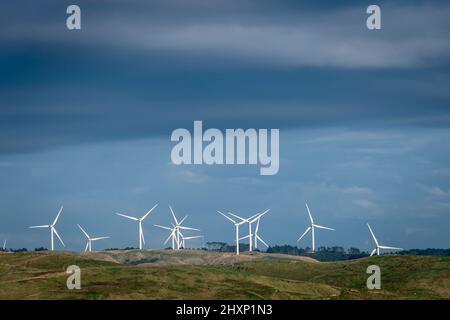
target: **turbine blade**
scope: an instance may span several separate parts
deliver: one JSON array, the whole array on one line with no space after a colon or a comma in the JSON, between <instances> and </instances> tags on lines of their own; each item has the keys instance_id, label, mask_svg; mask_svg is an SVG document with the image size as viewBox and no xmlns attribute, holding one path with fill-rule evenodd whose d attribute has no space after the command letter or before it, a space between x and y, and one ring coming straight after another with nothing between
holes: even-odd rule
<instances>
[{"instance_id":1,"label":"turbine blade","mask_svg":"<svg viewBox=\"0 0 450 320\"><path fill-rule=\"evenodd\" d=\"M331 228L318 225L315 225L314 223L314 227L316 227L320 229L331 230L331 231L335 231L336 230Z\"/></svg>"},{"instance_id":2,"label":"turbine blade","mask_svg":"<svg viewBox=\"0 0 450 320\"><path fill-rule=\"evenodd\" d=\"M126 215L119 213L117 213L115 214L135 221L139 221L139 219L137 218Z\"/></svg>"},{"instance_id":3,"label":"turbine blade","mask_svg":"<svg viewBox=\"0 0 450 320\"><path fill-rule=\"evenodd\" d=\"M164 243L164 244L168 244L167 243L174 235L174 231L171 232L171 233Z\"/></svg>"},{"instance_id":4,"label":"turbine blade","mask_svg":"<svg viewBox=\"0 0 450 320\"><path fill-rule=\"evenodd\" d=\"M377 246L379 245L377 240L369 224L367 223L368 228L372 236L374 241Z\"/></svg>"},{"instance_id":5,"label":"turbine blade","mask_svg":"<svg viewBox=\"0 0 450 320\"><path fill-rule=\"evenodd\" d=\"M252 223L259 219L261 214L259 213L257 213L253 215L245 219L246 218L240 218L244 220L245 220L250 223Z\"/></svg>"},{"instance_id":6,"label":"turbine blade","mask_svg":"<svg viewBox=\"0 0 450 320\"><path fill-rule=\"evenodd\" d=\"M64 247L65 247L65 245L62 239L55 228L53 227L52 226L52 230L56 235Z\"/></svg>"},{"instance_id":7,"label":"turbine blade","mask_svg":"<svg viewBox=\"0 0 450 320\"><path fill-rule=\"evenodd\" d=\"M179 224L174 212L171 206L169 206L169 208L176 223L177 224Z\"/></svg>"},{"instance_id":8,"label":"turbine blade","mask_svg":"<svg viewBox=\"0 0 450 320\"><path fill-rule=\"evenodd\" d=\"M308 227L305 231L299 238L297 241L298 243L311 229L311 227Z\"/></svg>"},{"instance_id":9,"label":"turbine blade","mask_svg":"<svg viewBox=\"0 0 450 320\"><path fill-rule=\"evenodd\" d=\"M155 224L154 225L154 226L168 230L173 230L173 228L170 228L168 227Z\"/></svg>"},{"instance_id":10,"label":"turbine blade","mask_svg":"<svg viewBox=\"0 0 450 320\"><path fill-rule=\"evenodd\" d=\"M202 238L204 236L192 236L188 237L185 237L182 239L187 240L199 238Z\"/></svg>"},{"instance_id":11,"label":"turbine blade","mask_svg":"<svg viewBox=\"0 0 450 320\"><path fill-rule=\"evenodd\" d=\"M383 249L394 250L404 250L401 248L395 247L385 246L379 245L379 248Z\"/></svg>"},{"instance_id":12,"label":"turbine blade","mask_svg":"<svg viewBox=\"0 0 450 320\"><path fill-rule=\"evenodd\" d=\"M28 228L47 228L51 226L49 225L41 225L37 226L31 226Z\"/></svg>"},{"instance_id":13,"label":"turbine blade","mask_svg":"<svg viewBox=\"0 0 450 320\"><path fill-rule=\"evenodd\" d=\"M371 256L373 256L375 253L377 249L376 248L374 249L373 250L370 255Z\"/></svg>"},{"instance_id":14,"label":"turbine blade","mask_svg":"<svg viewBox=\"0 0 450 320\"><path fill-rule=\"evenodd\" d=\"M63 207L62 205L55 219L52 224L53 227L57 222L63 209Z\"/></svg>"},{"instance_id":15,"label":"turbine blade","mask_svg":"<svg viewBox=\"0 0 450 320\"><path fill-rule=\"evenodd\" d=\"M180 225L187 219L188 215L187 215L177 224Z\"/></svg>"},{"instance_id":16,"label":"turbine blade","mask_svg":"<svg viewBox=\"0 0 450 320\"><path fill-rule=\"evenodd\" d=\"M141 219L141 221L145 219L158 205L157 203L156 205L151 208Z\"/></svg>"},{"instance_id":17,"label":"turbine blade","mask_svg":"<svg viewBox=\"0 0 450 320\"><path fill-rule=\"evenodd\" d=\"M313 218L311 214L308 206L306 202L305 203L309 217L311 224L314 224Z\"/></svg>"},{"instance_id":18,"label":"turbine blade","mask_svg":"<svg viewBox=\"0 0 450 320\"><path fill-rule=\"evenodd\" d=\"M109 238L109 236L104 236L106 237L98 237L90 239L91 241L95 241Z\"/></svg>"},{"instance_id":19,"label":"turbine blade","mask_svg":"<svg viewBox=\"0 0 450 320\"><path fill-rule=\"evenodd\" d=\"M227 213L229 214L236 218L241 219L239 220L246 222L244 221L248 221L248 219L245 219L230 212Z\"/></svg>"},{"instance_id":20,"label":"turbine blade","mask_svg":"<svg viewBox=\"0 0 450 320\"><path fill-rule=\"evenodd\" d=\"M145 243L145 239L143 230L141 222L139 225L141 237L143 242L144 245Z\"/></svg>"},{"instance_id":21,"label":"turbine blade","mask_svg":"<svg viewBox=\"0 0 450 320\"><path fill-rule=\"evenodd\" d=\"M269 209L268 209L262 213L256 215L255 219L254 217L252 221L249 221L252 223L256 221L260 221L258 220L261 219L262 215L263 216L271 210ZM249 218L250 219L253 217Z\"/></svg>"},{"instance_id":22,"label":"turbine blade","mask_svg":"<svg viewBox=\"0 0 450 320\"><path fill-rule=\"evenodd\" d=\"M229 220L233 223L236 224L236 221L235 221L220 211L217 211L217 212Z\"/></svg>"},{"instance_id":23,"label":"turbine blade","mask_svg":"<svg viewBox=\"0 0 450 320\"><path fill-rule=\"evenodd\" d=\"M240 240L242 240L245 239L250 238L250 235L245 236L238 239Z\"/></svg>"},{"instance_id":24,"label":"turbine blade","mask_svg":"<svg viewBox=\"0 0 450 320\"><path fill-rule=\"evenodd\" d=\"M257 235L256 234L256 238L260 241L267 247L269 247L269 246L262 238Z\"/></svg>"},{"instance_id":25,"label":"turbine blade","mask_svg":"<svg viewBox=\"0 0 450 320\"><path fill-rule=\"evenodd\" d=\"M187 230L202 231L199 229L189 227L179 226L180 229Z\"/></svg>"},{"instance_id":26,"label":"turbine blade","mask_svg":"<svg viewBox=\"0 0 450 320\"><path fill-rule=\"evenodd\" d=\"M86 236L89 240L89 236L85 230L78 224L78 226L81 230Z\"/></svg>"}]
</instances>

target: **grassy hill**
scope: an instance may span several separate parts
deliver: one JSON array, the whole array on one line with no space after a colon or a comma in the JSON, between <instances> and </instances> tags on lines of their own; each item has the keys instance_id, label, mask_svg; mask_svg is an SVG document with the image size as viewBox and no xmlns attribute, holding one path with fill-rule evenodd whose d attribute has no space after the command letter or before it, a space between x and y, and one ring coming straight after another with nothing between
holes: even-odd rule
<instances>
[{"instance_id":1,"label":"grassy hill","mask_svg":"<svg viewBox=\"0 0 450 320\"><path fill-rule=\"evenodd\" d=\"M322 263L309 258L283 255L255 253L236 256L232 254L198 251L142 250L104 252L87 254L42 252L34 253L0 253L0 299L450 299L450 257L403 256L393 255L367 258L349 261ZM369 291L366 287L366 267L373 264L380 266L382 274L382 290ZM76 264L82 269L82 289L70 291L66 287L67 275L65 271L68 265Z\"/></svg>"}]
</instances>

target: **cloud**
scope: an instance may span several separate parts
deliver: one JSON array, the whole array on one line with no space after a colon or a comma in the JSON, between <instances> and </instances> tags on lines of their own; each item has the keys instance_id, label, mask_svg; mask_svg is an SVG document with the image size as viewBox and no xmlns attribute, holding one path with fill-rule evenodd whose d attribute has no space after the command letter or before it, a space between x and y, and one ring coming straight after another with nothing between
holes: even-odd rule
<instances>
[{"instance_id":1,"label":"cloud","mask_svg":"<svg viewBox=\"0 0 450 320\"><path fill-rule=\"evenodd\" d=\"M364 199L357 199L359 200L354 200L351 202L355 205L365 208L369 209L370 208L374 208L376 206L372 201Z\"/></svg>"},{"instance_id":2,"label":"cloud","mask_svg":"<svg viewBox=\"0 0 450 320\"><path fill-rule=\"evenodd\" d=\"M440 188L441 187L436 186L432 186L422 185L423 184L419 185L419 188L428 194L433 195L431 196L442 197L448 196L450 195L450 191L445 191Z\"/></svg>"},{"instance_id":3,"label":"cloud","mask_svg":"<svg viewBox=\"0 0 450 320\"><path fill-rule=\"evenodd\" d=\"M354 186L356 187L351 187L343 189L342 192L348 194L356 195L361 194L371 194L372 192L373 191L369 188L364 187L360 187Z\"/></svg>"},{"instance_id":4,"label":"cloud","mask_svg":"<svg viewBox=\"0 0 450 320\"><path fill-rule=\"evenodd\" d=\"M230 61L273 66L358 68L413 68L437 63L441 59L449 57L450 45L448 41L450 6L442 5L383 5L382 11L384 27L380 31L372 32L367 30L365 24L366 14L363 6L359 5L337 9L319 11L293 8L290 12L278 10L257 11L253 13L244 5L239 6L239 1L229 1L234 6L230 16L230 7L218 2L215 12L211 12L211 7L198 2L185 5L189 14L179 15L178 2L170 2L165 5L158 0L145 5L143 1L135 1L136 12L127 4L121 5L117 2L99 8L96 2L85 6L90 18L87 22L81 37L68 36L66 30L58 27L59 20L40 21L38 25L31 19L18 19L18 23L10 23L13 19L7 22L0 31L1 36L8 42L23 42L54 43L72 45L77 43L81 46L107 47L145 52L159 51L183 55L185 59L192 55L219 61L223 59ZM271 3L273 7L279 4ZM206 13L210 18L205 18Z\"/></svg>"},{"instance_id":5,"label":"cloud","mask_svg":"<svg viewBox=\"0 0 450 320\"><path fill-rule=\"evenodd\" d=\"M64 25L65 4L44 0L32 10L11 2L0 11L0 67L2 74L0 81L0 154L34 152L69 145L162 136L167 137L174 128L191 126L193 120L203 120L208 126L221 128L252 127L285 129L319 127L363 127L422 126L447 128L450 121L448 105L450 96L442 93L450 84L448 73L448 40L450 6L442 5L383 4L383 29L372 33L365 28L365 11L358 1L337 7L334 1L311 5L300 4L296 1L247 1L153 1L133 0L126 2L81 1L83 25L81 32L69 32ZM370 165L372 156L408 152L422 146L426 142L407 139L408 145L399 146L388 141L398 137L389 132L377 142L377 137L359 141L359 152L364 155L349 161L349 165ZM348 136L342 136L343 141L351 141Z\"/></svg>"}]
</instances>

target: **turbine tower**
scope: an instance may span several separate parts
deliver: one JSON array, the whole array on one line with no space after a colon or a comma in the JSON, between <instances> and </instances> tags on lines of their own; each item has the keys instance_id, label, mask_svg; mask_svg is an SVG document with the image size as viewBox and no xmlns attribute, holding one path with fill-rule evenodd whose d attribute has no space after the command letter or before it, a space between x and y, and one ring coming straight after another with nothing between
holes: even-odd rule
<instances>
[{"instance_id":1,"label":"turbine tower","mask_svg":"<svg viewBox=\"0 0 450 320\"><path fill-rule=\"evenodd\" d=\"M145 218L159 205L157 204L151 208L145 215L140 218L138 218L134 217L119 213L115 213L118 215L126 218L132 220L137 221L139 225L139 249L142 250L143 246L144 243L145 245L144 231L143 233L142 223Z\"/></svg>"},{"instance_id":2,"label":"turbine tower","mask_svg":"<svg viewBox=\"0 0 450 320\"><path fill-rule=\"evenodd\" d=\"M5 238L3 245L3 251L6 251L6 245L7 241Z\"/></svg>"},{"instance_id":3,"label":"turbine tower","mask_svg":"<svg viewBox=\"0 0 450 320\"><path fill-rule=\"evenodd\" d=\"M370 256L373 256L375 253L376 251L377 255L380 255L380 249L393 250L403 250L402 248L386 246L382 245L379 244L369 224L367 223L368 228L371 234L374 241L376 247L375 248L371 253Z\"/></svg>"},{"instance_id":4,"label":"turbine tower","mask_svg":"<svg viewBox=\"0 0 450 320\"><path fill-rule=\"evenodd\" d=\"M110 238L108 237L101 237L91 238L85 230L78 224L78 226L82 232L83 232L87 239L87 243L84 251L87 252L87 251L92 252L92 241L95 241Z\"/></svg>"},{"instance_id":5,"label":"turbine tower","mask_svg":"<svg viewBox=\"0 0 450 320\"><path fill-rule=\"evenodd\" d=\"M31 226L28 228L48 228L50 229L51 239L51 251L54 251L54 235L56 235L59 240L62 244L64 247L65 245L63 241L57 231L55 227L56 224L58 220L63 209L63 206L62 206L59 211L55 219L51 225L47 225Z\"/></svg>"},{"instance_id":6,"label":"turbine tower","mask_svg":"<svg viewBox=\"0 0 450 320\"><path fill-rule=\"evenodd\" d=\"M315 224L307 203L305 203L307 210L310 222L310 225L300 237L297 241L298 243L310 230L312 234L312 252L316 251L315 250L315 228L327 230L335 231L334 229Z\"/></svg>"}]
</instances>

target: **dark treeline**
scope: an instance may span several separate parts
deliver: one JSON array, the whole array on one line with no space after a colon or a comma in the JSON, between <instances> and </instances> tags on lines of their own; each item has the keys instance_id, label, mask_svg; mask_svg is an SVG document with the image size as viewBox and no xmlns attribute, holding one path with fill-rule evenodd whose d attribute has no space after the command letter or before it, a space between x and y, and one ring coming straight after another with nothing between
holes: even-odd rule
<instances>
[{"instance_id":1,"label":"dark treeline","mask_svg":"<svg viewBox=\"0 0 450 320\"><path fill-rule=\"evenodd\" d=\"M268 253L273 253L294 255L311 257L320 261L333 261L357 259L370 256L368 252L352 247L348 249L339 246L327 247L319 247L314 254L309 247L304 248L288 245L274 245L276 246L271 246L265 251ZM413 249L396 252L397 254L408 255L433 256L450 256L450 249ZM207 250L219 252L235 252L236 246L221 242L207 242ZM249 248L248 244L240 244L240 252L248 251ZM389 252L384 253L385 254L393 254Z\"/></svg>"},{"instance_id":2,"label":"dark treeline","mask_svg":"<svg viewBox=\"0 0 450 320\"><path fill-rule=\"evenodd\" d=\"M311 253L311 249L309 247L305 248L301 248L289 245L283 245L281 246L277 245L269 247L266 251L268 253L274 253L304 256L309 256L321 261L331 261L355 259L368 256L369 254L365 252L361 252L358 248L351 248L346 250L342 247L335 246L333 247L319 247L315 253ZM228 244L224 242L207 242L207 250L219 252L236 252L236 246ZM240 244L240 251L244 252L249 250L249 244Z\"/></svg>"},{"instance_id":3,"label":"dark treeline","mask_svg":"<svg viewBox=\"0 0 450 320\"><path fill-rule=\"evenodd\" d=\"M361 258L369 256L368 252L361 251L357 248L350 248L347 250L342 247L338 246L328 247L319 247L313 254L310 247L300 248L295 246L287 245L282 246L272 246L267 249L266 253L277 253L295 255L307 256L316 259L320 261L329 261L348 260Z\"/></svg>"},{"instance_id":4,"label":"dark treeline","mask_svg":"<svg viewBox=\"0 0 450 320\"><path fill-rule=\"evenodd\" d=\"M427 256L450 256L450 249L440 249L428 248L426 249L415 249L405 250L398 252L398 254L403 255L408 255Z\"/></svg>"}]
</instances>

